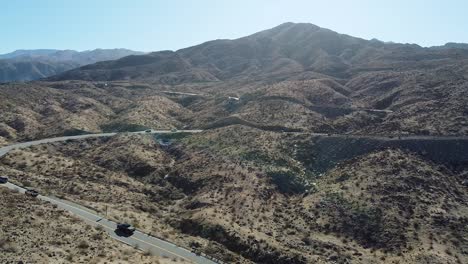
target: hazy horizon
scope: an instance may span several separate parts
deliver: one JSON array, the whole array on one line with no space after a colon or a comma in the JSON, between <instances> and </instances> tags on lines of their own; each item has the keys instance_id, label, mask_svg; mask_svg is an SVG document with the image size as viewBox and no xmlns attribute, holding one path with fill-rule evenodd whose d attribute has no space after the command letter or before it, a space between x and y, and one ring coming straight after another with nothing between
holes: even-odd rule
<instances>
[{"instance_id":1,"label":"hazy horizon","mask_svg":"<svg viewBox=\"0 0 468 264\"><path fill-rule=\"evenodd\" d=\"M260 0L252 2L244 0L233 3L221 3L211 0L203 0L193 3L179 0L170 2L139 0L129 2L121 0L115 1L104 0L97 2L86 0L76 3L64 2L56 0L28 1L2 3L3 13L0 22L10 26L0 28L0 35L6 40L0 48L0 55L23 49L49 49L87 51L99 48L104 49L122 48L146 52L165 50L176 50L216 39L235 39L277 26L286 22L309 23L344 34L366 39L375 39L400 43L413 43L424 47L444 45L449 42L468 43L468 36L465 29L458 25L468 25L468 20L463 11L467 9L468 4L458 0L441 2L416 0L410 3L400 0L389 3L376 3L370 0L348 1L309 1L303 0L281 1L272 1Z\"/></svg>"}]
</instances>

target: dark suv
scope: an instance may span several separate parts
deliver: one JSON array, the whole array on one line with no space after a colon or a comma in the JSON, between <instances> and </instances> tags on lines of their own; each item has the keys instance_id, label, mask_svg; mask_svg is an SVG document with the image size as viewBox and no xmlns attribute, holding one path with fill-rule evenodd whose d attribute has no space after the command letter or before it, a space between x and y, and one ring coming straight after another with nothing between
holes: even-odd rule
<instances>
[{"instance_id":1,"label":"dark suv","mask_svg":"<svg viewBox=\"0 0 468 264\"><path fill-rule=\"evenodd\" d=\"M32 197L36 197L40 194L35 190L31 189L27 189L25 193L27 195Z\"/></svg>"},{"instance_id":2,"label":"dark suv","mask_svg":"<svg viewBox=\"0 0 468 264\"><path fill-rule=\"evenodd\" d=\"M0 184L3 184L8 182L8 178L4 176L0 176Z\"/></svg>"},{"instance_id":3,"label":"dark suv","mask_svg":"<svg viewBox=\"0 0 468 264\"><path fill-rule=\"evenodd\" d=\"M125 223L118 223L117 226L116 233L120 235L130 236L131 235L135 232L135 227L132 226L132 225Z\"/></svg>"}]
</instances>

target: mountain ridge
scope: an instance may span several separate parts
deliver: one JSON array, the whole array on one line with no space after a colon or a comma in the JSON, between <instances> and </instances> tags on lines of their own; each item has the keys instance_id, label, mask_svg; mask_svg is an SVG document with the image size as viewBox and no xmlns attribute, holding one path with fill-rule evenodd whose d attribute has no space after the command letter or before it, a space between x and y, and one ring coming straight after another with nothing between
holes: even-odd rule
<instances>
[{"instance_id":1,"label":"mountain ridge","mask_svg":"<svg viewBox=\"0 0 468 264\"><path fill-rule=\"evenodd\" d=\"M39 79L58 74L65 71L81 66L107 60L112 60L134 54L143 54L142 52L138 52L126 49L98 49L79 52L71 50L38 49L40 50L18 50L6 54L0 55L0 82L19 81L27 81Z\"/></svg>"}]
</instances>

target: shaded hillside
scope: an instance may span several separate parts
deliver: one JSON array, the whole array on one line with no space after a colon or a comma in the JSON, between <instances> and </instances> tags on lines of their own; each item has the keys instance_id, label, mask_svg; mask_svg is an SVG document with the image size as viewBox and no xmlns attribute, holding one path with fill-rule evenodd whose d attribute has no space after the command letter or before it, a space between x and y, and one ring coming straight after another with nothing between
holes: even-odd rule
<instances>
[{"instance_id":1,"label":"shaded hillside","mask_svg":"<svg viewBox=\"0 0 468 264\"><path fill-rule=\"evenodd\" d=\"M372 152L398 148L416 153L428 160L454 167L468 165L468 153L465 151L468 147L468 138L446 138L442 139L429 137L425 138L397 137L388 138L384 137L346 136L333 135L327 136L315 136L299 135L295 144L297 149L296 158L308 166L310 170L317 174L323 173L341 162Z\"/></svg>"},{"instance_id":2,"label":"shaded hillside","mask_svg":"<svg viewBox=\"0 0 468 264\"><path fill-rule=\"evenodd\" d=\"M0 60L0 82L21 81L27 81L39 79L54 75L80 66L80 64L73 62L55 62L36 60L32 61L26 60L12 60Z\"/></svg>"},{"instance_id":3,"label":"shaded hillside","mask_svg":"<svg viewBox=\"0 0 468 264\"><path fill-rule=\"evenodd\" d=\"M217 80L210 73L202 69L193 68L187 61L174 52L170 51L154 52L147 55L140 55L130 56L114 61L108 61L82 67L78 70L66 72L57 76L50 77L49 80L71 79L72 80L94 80L99 81L122 80L134 79L138 80L143 79L165 83L202 81L209 80Z\"/></svg>"}]
</instances>

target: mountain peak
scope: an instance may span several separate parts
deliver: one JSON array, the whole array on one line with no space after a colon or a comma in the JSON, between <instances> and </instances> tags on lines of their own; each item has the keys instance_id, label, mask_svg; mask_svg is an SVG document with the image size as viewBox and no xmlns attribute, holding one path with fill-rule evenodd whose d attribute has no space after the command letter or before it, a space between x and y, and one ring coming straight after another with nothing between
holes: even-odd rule
<instances>
[{"instance_id":1,"label":"mountain peak","mask_svg":"<svg viewBox=\"0 0 468 264\"><path fill-rule=\"evenodd\" d=\"M287 22L279 25L270 29L264 30L259 32L252 35L250 36L257 36L276 35L281 33L284 34L287 32L296 33L298 33L296 34L315 32L321 29L320 27L310 23L299 23Z\"/></svg>"},{"instance_id":2,"label":"mountain peak","mask_svg":"<svg viewBox=\"0 0 468 264\"><path fill-rule=\"evenodd\" d=\"M297 27L308 28L306 27L312 28L319 29L320 27L316 25L311 23L299 22L300 23L292 22L285 22L273 28L285 28L289 27L289 28L293 27Z\"/></svg>"}]
</instances>

